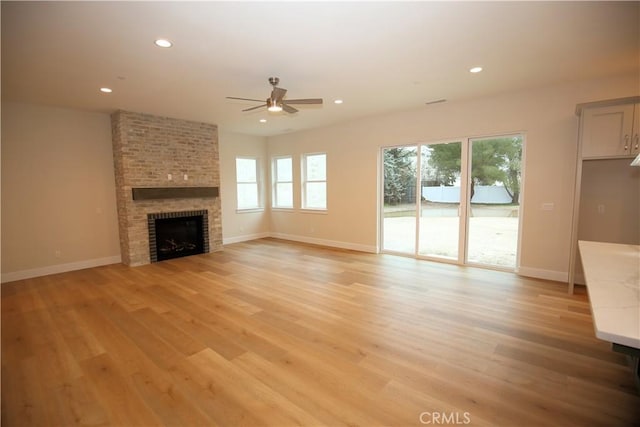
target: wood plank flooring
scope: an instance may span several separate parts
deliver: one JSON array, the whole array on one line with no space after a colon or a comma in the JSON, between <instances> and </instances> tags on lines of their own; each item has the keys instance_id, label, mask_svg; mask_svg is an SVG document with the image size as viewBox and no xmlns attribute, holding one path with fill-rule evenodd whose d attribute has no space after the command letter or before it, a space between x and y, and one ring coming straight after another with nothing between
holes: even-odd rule
<instances>
[{"instance_id":1,"label":"wood plank flooring","mask_svg":"<svg viewBox=\"0 0 640 427\"><path fill-rule=\"evenodd\" d=\"M2 426L150 426L154 425L189 426L412 426L462 423L480 426L619 426L640 424L640 399L624 356L612 352L608 343L595 339L586 293L569 296L563 284L523 278L507 273L439 264L407 258L344 251L269 239L226 246L224 251L132 268L114 265L10 283L2 285Z\"/></svg>"}]
</instances>

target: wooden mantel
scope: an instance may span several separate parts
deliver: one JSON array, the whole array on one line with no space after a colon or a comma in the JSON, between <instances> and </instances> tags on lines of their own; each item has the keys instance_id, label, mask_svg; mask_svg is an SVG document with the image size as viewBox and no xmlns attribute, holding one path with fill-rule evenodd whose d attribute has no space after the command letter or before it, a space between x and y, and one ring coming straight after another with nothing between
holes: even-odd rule
<instances>
[{"instance_id":1,"label":"wooden mantel","mask_svg":"<svg viewBox=\"0 0 640 427\"><path fill-rule=\"evenodd\" d=\"M217 197L219 193L219 187L153 187L151 188L132 188L132 196L133 200L149 200L166 199L189 198L210 198Z\"/></svg>"}]
</instances>

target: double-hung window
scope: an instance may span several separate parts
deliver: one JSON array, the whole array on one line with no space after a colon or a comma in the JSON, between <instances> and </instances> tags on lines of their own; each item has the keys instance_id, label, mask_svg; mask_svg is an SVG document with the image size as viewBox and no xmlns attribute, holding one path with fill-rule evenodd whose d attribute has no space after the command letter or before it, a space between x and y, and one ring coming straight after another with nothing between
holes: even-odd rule
<instances>
[{"instance_id":1,"label":"double-hung window","mask_svg":"<svg viewBox=\"0 0 640 427\"><path fill-rule=\"evenodd\" d=\"M291 156L275 157L273 163L273 185L272 206L275 208L293 208L293 181L292 158Z\"/></svg>"},{"instance_id":2,"label":"double-hung window","mask_svg":"<svg viewBox=\"0 0 640 427\"><path fill-rule=\"evenodd\" d=\"M302 187L303 193L303 198L302 208L307 209L326 210L327 206L326 187L327 189L326 170L326 153L315 153L313 154L305 154L302 159L303 175L303 183Z\"/></svg>"},{"instance_id":3,"label":"double-hung window","mask_svg":"<svg viewBox=\"0 0 640 427\"><path fill-rule=\"evenodd\" d=\"M258 177L258 163L256 158L244 157L237 157L236 160L237 198L237 210L243 210L256 209L260 208L259 186Z\"/></svg>"}]
</instances>

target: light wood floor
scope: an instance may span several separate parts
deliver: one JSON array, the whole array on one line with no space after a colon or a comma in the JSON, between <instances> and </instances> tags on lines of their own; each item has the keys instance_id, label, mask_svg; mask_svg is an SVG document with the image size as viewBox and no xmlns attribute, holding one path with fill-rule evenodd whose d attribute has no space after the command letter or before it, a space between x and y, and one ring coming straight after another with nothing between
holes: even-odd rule
<instances>
[{"instance_id":1,"label":"light wood floor","mask_svg":"<svg viewBox=\"0 0 640 427\"><path fill-rule=\"evenodd\" d=\"M116 265L9 283L2 286L2 426L71 425L306 426L415 426L442 421L491 426L559 426L632 425L640 423L640 400L624 357L611 351L609 344L595 339L586 294L568 296L564 284L521 278L512 274L433 263L392 256L355 253L267 239L227 246L224 251L134 268Z\"/></svg>"}]
</instances>

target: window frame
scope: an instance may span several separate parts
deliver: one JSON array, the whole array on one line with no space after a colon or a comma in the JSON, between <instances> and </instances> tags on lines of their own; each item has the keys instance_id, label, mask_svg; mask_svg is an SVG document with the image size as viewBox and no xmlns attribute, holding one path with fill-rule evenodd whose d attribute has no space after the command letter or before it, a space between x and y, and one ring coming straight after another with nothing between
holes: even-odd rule
<instances>
[{"instance_id":1,"label":"window frame","mask_svg":"<svg viewBox=\"0 0 640 427\"><path fill-rule=\"evenodd\" d=\"M264 209L262 202L261 191L261 186L260 165L259 158L255 156L235 156L235 161L236 199L236 212L243 212L260 211ZM239 198L240 192L239 190L241 185L245 185L250 184L255 185L256 191L256 198L257 202L256 206L241 207ZM238 160L253 160L255 164L255 173L256 181L240 181L238 177Z\"/></svg>"},{"instance_id":2,"label":"window frame","mask_svg":"<svg viewBox=\"0 0 640 427\"><path fill-rule=\"evenodd\" d=\"M326 152L315 152L311 153L304 153L301 157L301 164L302 180L301 184L302 197L301 208L303 211L318 212L326 212L328 209L328 190L327 163L328 157ZM307 197L308 191L306 186L310 183L324 183L325 191L324 207L309 207L307 203ZM320 156L320 155L324 156L325 160L324 180L308 180L307 169L308 158L314 156Z\"/></svg>"},{"instance_id":3,"label":"window frame","mask_svg":"<svg viewBox=\"0 0 640 427\"><path fill-rule=\"evenodd\" d=\"M271 205L272 209L290 210L294 209L295 205L294 194L294 182L293 159L293 155L283 155L281 156L276 156L272 157L272 201ZM290 181L278 181L278 168L277 164L279 160L283 160L284 159L289 159L290 163L291 171L291 177ZM279 205L278 202L279 201L278 194L278 184L290 184L291 188L291 205Z\"/></svg>"}]
</instances>

